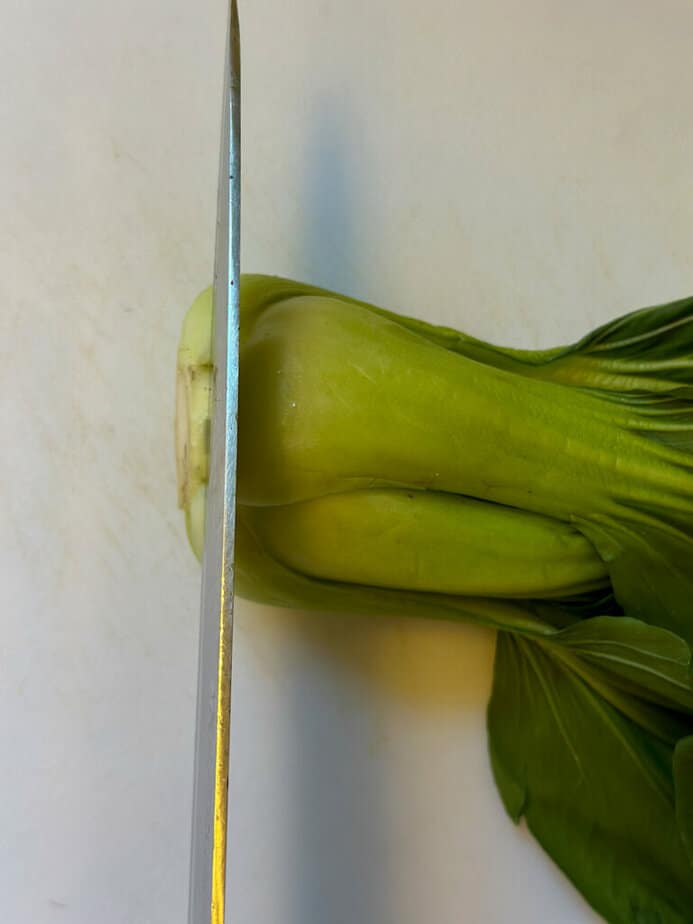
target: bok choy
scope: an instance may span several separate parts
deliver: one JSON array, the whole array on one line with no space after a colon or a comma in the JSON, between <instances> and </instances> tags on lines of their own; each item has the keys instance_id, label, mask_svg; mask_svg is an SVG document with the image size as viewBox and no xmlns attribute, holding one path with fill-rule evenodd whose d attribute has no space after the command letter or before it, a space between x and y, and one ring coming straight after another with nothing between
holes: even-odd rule
<instances>
[{"instance_id":1,"label":"bok choy","mask_svg":"<svg viewBox=\"0 0 693 924\"><path fill-rule=\"evenodd\" d=\"M236 585L239 595L269 604L348 612L412 614L473 621L499 630L493 691L488 716L491 763L504 804L513 819L525 818L535 836L598 911L612 924L691 924L693 920L693 686L689 656L693 630L693 298L636 312L603 326L573 346L540 352L498 348L448 328L436 327L316 288L273 277L249 276L242 278ZM177 449L180 499L192 547L201 554L208 461L212 302L209 290L198 298L185 319L178 360Z\"/></svg>"}]
</instances>

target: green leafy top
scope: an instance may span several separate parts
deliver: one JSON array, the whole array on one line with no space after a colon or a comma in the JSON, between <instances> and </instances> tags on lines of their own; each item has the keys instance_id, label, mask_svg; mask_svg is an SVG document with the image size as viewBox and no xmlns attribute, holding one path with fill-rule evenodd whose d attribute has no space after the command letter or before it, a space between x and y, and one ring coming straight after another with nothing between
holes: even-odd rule
<instances>
[{"instance_id":1,"label":"green leafy top","mask_svg":"<svg viewBox=\"0 0 693 924\"><path fill-rule=\"evenodd\" d=\"M507 810L515 822L524 817L535 836L596 909L614 924L691 924L693 920L693 869L690 852L693 830L693 706L688 646L670 633L623 617L598 617L560 631L542 641L502 632L498 641L493 692L488 711L489 745L495 777Z\"/></svg>"}]
</instances>

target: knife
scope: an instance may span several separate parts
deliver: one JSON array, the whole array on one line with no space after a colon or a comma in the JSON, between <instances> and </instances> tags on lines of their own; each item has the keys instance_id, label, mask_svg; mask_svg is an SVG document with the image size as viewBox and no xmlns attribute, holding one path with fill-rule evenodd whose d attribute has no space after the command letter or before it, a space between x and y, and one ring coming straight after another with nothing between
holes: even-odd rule
<instances>
[{"instance_id":1,"label":"knife","mask_svg":"<svg viewBox=\"0 0 693 924\"><path fill-rule=\"evenodd\" d=\"M230 0L227 34L222 114L214 277L213 376L211 417L209 482L208 482L202 574L190 877L188 924L223 924L226 920L226 864L228 840L228 794L230 741L237 436L240 260L240 47L237 2Z\"/></svg>"}]
</instances>

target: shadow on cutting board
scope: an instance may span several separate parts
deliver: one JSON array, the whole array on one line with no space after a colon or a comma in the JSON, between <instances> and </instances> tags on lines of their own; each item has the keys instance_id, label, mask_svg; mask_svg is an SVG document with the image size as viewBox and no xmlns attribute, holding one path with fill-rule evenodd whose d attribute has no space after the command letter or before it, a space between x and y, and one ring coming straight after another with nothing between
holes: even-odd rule
<instances>
[{"instance_id":1,"label":"shadow on cutting board","mask_svg":"<svg viewBox=\"0 0 693 924\"><path fill-rule=\"evenodd\" d=\"M291 700L285 704L287 761L293 855L289 860L290 902L284 924L353 924L358 921L385 924L415 920L403 905L415 888L408 879L416 865L422 868L417 893L429 888L425 844L445 844L448 834L434 832L437 824L460 827L465 823L458 806L451 804L446 818L440 818L441 804L432 791L438 779L447 791L450 772L458 771L457 787L479 772L467 764L457 742L473 733L485 764L484 716L491 683L493 635L475 627L410 619L350 617L292 612L289 616L295 648L294 667L302 676L291 684ZM442 742L451 742L444 755L437 752ZM426 828L417 844L419 824Z\"/></svg>"}]
</instances>

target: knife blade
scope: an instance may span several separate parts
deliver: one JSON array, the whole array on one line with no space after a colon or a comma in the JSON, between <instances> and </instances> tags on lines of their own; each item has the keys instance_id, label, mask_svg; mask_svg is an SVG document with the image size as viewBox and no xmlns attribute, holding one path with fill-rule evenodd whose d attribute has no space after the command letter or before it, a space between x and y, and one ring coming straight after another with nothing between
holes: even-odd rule
<instances>
[{"instance_id":1,"label":"knife blade","mask_svg":"<svg viewBox=\"0 0 693 924\"><path fill-rule=\"evenodd\" d=\"M230 0L224 72L214 277L213 382L211 402L210 467L207 494L200 619L189 903L188 924L224 924L226 917L226 864L228 841L228 784L229 776L233 623L233 597L237 438L240 266L240 41L237 2Z\"/></svg>"}]
</instances>

